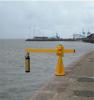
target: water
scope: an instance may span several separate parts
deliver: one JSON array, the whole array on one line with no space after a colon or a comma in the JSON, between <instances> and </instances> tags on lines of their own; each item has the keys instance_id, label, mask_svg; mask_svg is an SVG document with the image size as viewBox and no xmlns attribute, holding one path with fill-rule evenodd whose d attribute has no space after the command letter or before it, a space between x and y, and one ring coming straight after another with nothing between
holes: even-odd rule
<instances>
[{"instance_id":1,"label":"water","mask_svg":"<svg viewBox=\"0 0 94 100\"><path fill-rule=\"evenodd\" d=\"M75 53L77 54L65 54L64 61L65 68L66 67L72 62L75 60L76 60L82 55L90 51L94 50L94 44L85 43L81 42L26 42L23 40L0 40L0 100L27 100L34 92L35 91L48 82L54 74L55 67L57 62L57 59L56 54L31 54L31 73L28 73L28 74L24 72L24 57L25 53L24 52L24 48L28 47L39 48L55 48L57 44L58 44L62 43L65 47L66 48L75 48L77 52Z\"/></svg>"}]
</instances>

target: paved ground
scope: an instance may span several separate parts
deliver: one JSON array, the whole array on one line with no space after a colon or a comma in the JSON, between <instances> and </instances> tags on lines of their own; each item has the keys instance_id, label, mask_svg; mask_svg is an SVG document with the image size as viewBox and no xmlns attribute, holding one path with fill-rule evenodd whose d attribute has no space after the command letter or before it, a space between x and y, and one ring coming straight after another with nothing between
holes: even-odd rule
<instances>
[{"instance_id":1,"label":"paved ground","mask_svg":"<svg viewBox=\"0 0 94 100\"><path fill-rule=\"evenodd\" d=\"M29 99L32 100L94 100L94 52L90 52L92 53L89 53L82 58L77 62L71 65L71 66L75 66L74 67L68 68L66 70L66 75L62 77L55 77L51 80L43 87L39 90L35 92L33 96Z\"/></svg>"}]
</instances>

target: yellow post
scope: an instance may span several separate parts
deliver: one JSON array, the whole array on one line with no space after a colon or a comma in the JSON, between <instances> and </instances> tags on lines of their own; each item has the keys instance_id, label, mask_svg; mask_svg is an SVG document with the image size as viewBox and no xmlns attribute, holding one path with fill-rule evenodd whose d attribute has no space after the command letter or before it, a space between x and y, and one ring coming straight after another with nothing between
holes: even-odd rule
<instances>
[{"instance_id":1,"label":"yellow post","mask_svg":"<svg viewBox=\"0 0 94 100\"><path fill-rule=\"evenodd\" d=\"M64 47L62 45L58 45L57 47L57 51L58 61L56 67L55 75L58 76L64 76L65 74L64 70L64 66L62 58L64 55Z\"/></svg>"},{"instance_id":2,"label":"yellow post","mask_svg":"<svg viewBox=\"0 0 94 100\"><path fill-rule=\"evenodd\" d=\"M64 70L64 66L62 57L64 56L64 53L75 53L75 49L64 49L64 46L60 44L61 45L56 46L58 47L54 49L42 49L30 48L26 48L25 50L26 54L25 59L25 72L30 72L30 59L29 54L30 52L35 53L56 53L58 57L58 60L55 71L55 75L60 76L64 76L65 74Z\"/></svg>"},{"instance_id":3,"label":"yellow post","mask_svg":"<svg viewBox=\"0 0 94 100\"><path fill-rule=\"evenodd\" d=\"M30 58L29 53L26 53L25 60L25 72L28 72L26 73L30 72Z\"/></svg>"}]
</instances>

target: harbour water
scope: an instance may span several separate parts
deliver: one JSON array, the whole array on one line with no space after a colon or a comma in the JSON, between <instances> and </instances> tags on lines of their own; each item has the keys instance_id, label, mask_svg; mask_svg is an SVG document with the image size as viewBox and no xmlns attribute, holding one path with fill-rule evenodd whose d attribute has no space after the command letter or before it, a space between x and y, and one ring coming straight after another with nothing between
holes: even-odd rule
<instances>
[{"instance_id":1,"label":"harbour water","mask_svg":"<svg viewBox=\"0 0 94 100\"><path fill-rule=\"evenodd\" d=\"M76 53L74 54L65 54L64 59L64 64L66 68L70 63L71 63L78 59L84 54L86 53L94 50L94 44L87 43L81 42L44 42L27 42L23 40L0 40L0 100L28 100L28 99L34 92L35 91L48 82L54 74L55 67L57 62L57 59L56 54L38 54L40 53L34 54L30 54L31 60L31 72L27 74L27 73L24 72L24 55L25 57L24 49L28 47L39 48L54 48L59 44L63 44L65 48L71 48L76 49Z\"/></svg>"}]
</instances>

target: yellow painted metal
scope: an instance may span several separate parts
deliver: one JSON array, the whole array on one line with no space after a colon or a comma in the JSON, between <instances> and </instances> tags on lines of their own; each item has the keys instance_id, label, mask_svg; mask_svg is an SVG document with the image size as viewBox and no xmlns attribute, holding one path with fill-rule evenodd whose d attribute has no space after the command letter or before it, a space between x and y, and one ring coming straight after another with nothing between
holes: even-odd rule
<instances>
[{"instance_id":1,"label":"yellow painted metal","mask_svg":"<svg viewBox=\"0 0 94 100\"><path fill-rule=\"evenodd\" d=\"M26 72L29 72L30 70L30 63L29 54L30 52L35 53L56 53L56 54L58 57L58 61L56 66L55 75L60 76L61 76L65 75L64 68L63 59L62 58L64 55L64 53L75 53L75 49L64 49L64 46L60 44L61 45L56 46L58 47L54 49L38 49L30 48L26 48L25 51L27 54L26 58L27 57L25 60L25 68Z\"/></svg>"},{"instance_id":2,"label":"yellow painted metal","mask_svg":"<svg viewBox=\"0 0 94 100\"><path fill-rule=\"evenodd\" d=\"M75 53L75 49L66 49L65 48L64 53Z\"/></svg>"},{"instance_id":3,"label":"yellow painted metal","mask_svg":"<svg viewBox=\"0 0 94 100\"><path fill-rule=\"evenodd\" d=\"M55 53L59 52L57 53L61 52L60 50L57 50L60 49L60 45L59 47L58 45L58 49L39 49L26 48L25 51L25 52L29 52L30 54L30 52L37 53ZM62 49L64 50L63 52L62 50L62 54L65 53L75 53L75 49ZM63 47L64 48L62 45L61 49Z\"/></svg>"},{"instance_id":4,"label":"yellow painted metal","mask_svg":"<svg viewBox=\"0 0 94 100\"><path fill-rule=\"evenodd\" d=\"M65 74L63 61L62 56L58 56L58 61L56 66L55 75L58 76L64 76Z\"/></svg>"},{"instance_id":5,"label":"yellow painted metal","mask_svg":"<svg viewBox=\"0 0 94 100\"><path fill-rule=\"evenodd\" d=\"M57 50L55 49L37 49L27 48L26 50L25 48L25 52L29 52L38 53L56 53Z\"/></svg>"},{"instance_id":6,"label":"yellow painted metal","mask_svg":"<svg viewBox=\"0 0 94 100\"><path fill-rule=\"evenodd\" d=\"M26 53L25 60L25 72L30 72L30 60L29 53Z\"/></svg>"},{"instance_id":7,"label":"yellow painted metal","mask_svg":"<svg viewBox=\"0 0 94 100\"><path fill-rule=\"evenodd\" d=\"M56 66L55 75L58 76L64 76L65 74L64 70L64 66L62 57L64 56L64 46L60 45L58 45L57 48L57 53L56 53L58 57L58 61Z\"/></svg>"},{"instance_id":8,"label":"yellow painted metal","mask_svg":"<svg viewBox=\"0 0 94 100\"><path fill-rule=\"evenodd\" d=\"M60 45L57 46L57 53L56 51L57 56L64 56L64 46L60 44Z\"/></svg>"}]
</instances>

